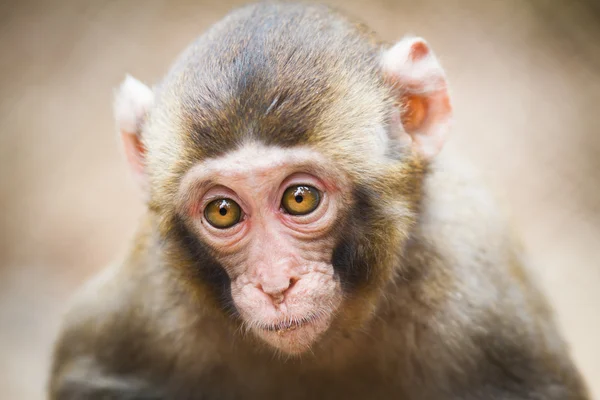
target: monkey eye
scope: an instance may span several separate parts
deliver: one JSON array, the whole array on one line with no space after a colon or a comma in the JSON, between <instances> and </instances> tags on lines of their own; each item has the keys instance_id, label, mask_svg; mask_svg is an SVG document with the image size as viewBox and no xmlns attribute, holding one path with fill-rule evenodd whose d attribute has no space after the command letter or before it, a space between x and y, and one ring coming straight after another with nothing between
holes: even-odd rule
<instances>
[{"instance_id":1,"label":"monkey eye","mask_svg":"<svg viewBox=\"0 0 600 400\"><path fill-rule=\"evenodd\" d=\"M320 198L321 196L319 190L311 186L303 185L295 185L287 188L284 193L282 198L281 205L286 212L292 215L305 215L314 211L320 203Z\"/></svg>"},{"instance_id":2,"label":"monkey eye","mask_svg":"<svg viewBox=\"0 0 600 400\"><path fill-rule=\"evenodd\" d=\"M240 221L242 213L239 205L233 200L226 198L222 198L220 199L214 200L207 204L204 210L204 215L207 221L214 227L220 229L226 229L235 225Z\"/></svg>"}]
</instances>

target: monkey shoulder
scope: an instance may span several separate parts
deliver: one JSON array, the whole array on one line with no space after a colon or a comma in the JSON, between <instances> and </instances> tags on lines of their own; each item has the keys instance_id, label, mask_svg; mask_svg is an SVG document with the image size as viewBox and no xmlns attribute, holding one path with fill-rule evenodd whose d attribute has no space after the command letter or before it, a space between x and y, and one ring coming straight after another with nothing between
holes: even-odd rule
<instances>
[{"instance_id":1,"label":"monkey shoulder","mask_svg":"<svg viewBox=\"0 0 600 400\"><path fill-rule=\"evenodd\" d=\"M432 168L424 183L424 194L420 218L405 258L412 271L412 282L398 290L400 303L409 305L419 333L422 347L436 347L436 353L428 367L429 371L439 372L438 381L451 380L454 385L470 388L489 386L518 392L524 387L537 387L549 398L586 398L584 389L556 325L552 311L527 265L519 240L515 237L508 215L474 169L454 153L444 151ZM465 392L465 398L495 398L495 392ZM481 382L470 381L472 375Z\"/></svg>"},{"instance_id":2,"label":"monkey shoulder","mask_svg":"<svg viewBox=\"0 0 600 400\"><path fill-rule=\"evenodd\" d=\"M529 267L529 263L505 209L472 166L449 148L440 154L424 182L424 192L420 216L407 257L409 263L429 280L423 284L429 285L432 281L438 283L440 293L445 297L438 302L452 318L490 318L494 316L500 319L511 318L512 322L521 321L525 324L535 325L541 320L552 320L552 313ZM432 292L424 289L423 294ZM495 310L502 310L498 316Z\"/></svg>"},{"instance_id":3,"label":"monkey shoulder","mask_svg":"<svg viewBox=\"0 0 600 400\"><path fill-rule=\"evenodd\" d=\"M215 356L210 340L214 337L215 324L208 312L204 313L200 303L194 310L181 300L187 298L180 292L174 276L167 271L124 263L107 268L87 282L74 296L63 321L63 326L55 346L49 388L51 399L94 398L118 394L119 398L140 398L147 399L164 398L163 392L179 369L179 363L206 367L209 363L194 363L184 359L186 355L193 358L208 360ZM200 377L205 371L195 370Z\"/></svg>"},{"instance_id":4,"label":"monkey shoulder","mask_svg":"<svg viewBox=\"0 0 600 400\"><path fill-rule=\"evenodd\" d=\"M458 278L468 281L470 277L478 277L478 284L488 283L495 286L502 284L512 285L513 281L524 277L520 272L526 268L518 237L514 233L508 213L492 192L484 183L482 176L466 161L449 147L443 151L431 166L430 172L425 179L421 211L416 233L419 240L435 258L444 262L442 268L447 269Z\"/></svg>"},{"instance_id":5,"label":"monkey shoulder","mask_svg":"<svg viewBox=\"0 0 600 400\"><path fill-rule=\"evenodd\" d=\"M138 317L131 318L135 308L133 299L134 285L128 282L123 265L113 264L99 273L83 285L74 295L62 322L62 327L55 345L50 380L50 399L77 398L94 395L98 390L108 394L109 388L120 387L120 390L128 390L141 385L134 376L126 381L114 377L130 366L131 359L135 352L136 342L133 338L140 329Z\"/></svg>"}]
</instances>

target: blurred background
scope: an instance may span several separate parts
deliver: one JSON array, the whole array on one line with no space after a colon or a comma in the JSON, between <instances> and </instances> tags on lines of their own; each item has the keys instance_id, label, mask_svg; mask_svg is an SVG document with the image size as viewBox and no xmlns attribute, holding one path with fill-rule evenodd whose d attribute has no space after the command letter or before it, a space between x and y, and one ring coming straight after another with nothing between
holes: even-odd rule
<instances>
[{"instance_id":1,"label":"blurred background","mask_svg":"<svg viewBox=\"0 0 600 400\"><path fill-rule=\"evenodd\" d=\"M76 287L123 251L143 209L120 153L112 116L112 92L127 72L148 83L157 82L178 53L196 36L238 4L232 1L152 0L132 1L26 0L0 3L0 365L0 399L43 399L50 351L65 303ZM558 318L576 360L597 399L600 394L600 1L514 0L497 1L457 0L368 0L340 0L331 2L374 27L382 37L393 42L407 32L427 37L446 68L452 88L456 119L450 146L461 147L466 158L479 167L510 208L530 254L536 272L558 313Z\"/></svg>"}]
</instances>

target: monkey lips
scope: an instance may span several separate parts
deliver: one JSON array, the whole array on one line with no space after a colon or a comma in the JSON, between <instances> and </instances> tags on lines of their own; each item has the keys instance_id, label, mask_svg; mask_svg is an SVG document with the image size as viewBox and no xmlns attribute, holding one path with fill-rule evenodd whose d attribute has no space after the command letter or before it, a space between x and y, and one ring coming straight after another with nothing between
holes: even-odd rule
<instances>
[{"instance_id":1,"label":"monkey lips","mask_svg":"<svg viewBox=\"0 0 600 400\"><path fill-rule=\"evenodd\" d=\"M269 324L257 325L257 328L253 329L254 333L260 338L272 346L288 354L299 354L309 349L314 342L326 331L330 324L330 318L312 315L302 318L290 318Z\"/></svg>"}]
</instances>

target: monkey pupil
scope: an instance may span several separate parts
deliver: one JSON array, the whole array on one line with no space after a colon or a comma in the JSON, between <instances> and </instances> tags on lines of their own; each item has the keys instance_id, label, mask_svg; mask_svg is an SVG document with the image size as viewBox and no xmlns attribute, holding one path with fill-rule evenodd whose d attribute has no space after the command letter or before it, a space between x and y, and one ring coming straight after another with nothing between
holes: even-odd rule
<instances>
[{"instance_id":1,"label":"monkey pupil","mask_svg":"<svg viewBox=\"0 0 600 400\"><path fill-rule=\"evenodd\" d=\"M295 196L295 200L297 203L301 203L303 200L303 196L299 195L297 195Z\"/></svg>"},{"instance_id":2,"label":"monkey pupil","mask_svg":"<svg viewBox=\"0 0 600 400\"><path fill-rule=\"evenodd\" d=\"M225 208L220 208L219 212L221 216L225 216L227 213L227 209Z\"/></svg>"}]
</instances>

